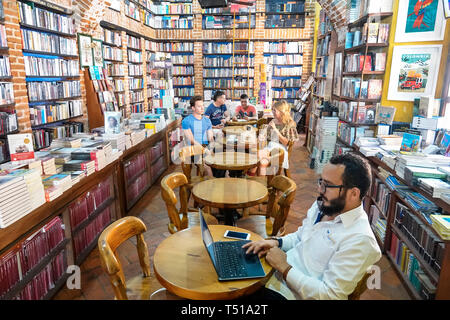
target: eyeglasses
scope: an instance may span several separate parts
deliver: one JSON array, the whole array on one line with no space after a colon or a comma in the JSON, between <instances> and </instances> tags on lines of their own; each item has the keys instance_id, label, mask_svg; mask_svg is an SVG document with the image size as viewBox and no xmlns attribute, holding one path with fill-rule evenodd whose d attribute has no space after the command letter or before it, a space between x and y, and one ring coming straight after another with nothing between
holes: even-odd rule
<instances>
[{"instance_id":1,"label":"eyeglasses","mask_svg":"<svg viewBox=\"0 0 450 320\"><path fill-rule=\"evenodd\" d=\"M322 180L324 179L320 178L318 180L318 184L319 190L325 193L327 188L339 188L339 195L341 191L341 188L346 187L343 185L333 185L327 184Z\"/></svg>"}]
</instances>

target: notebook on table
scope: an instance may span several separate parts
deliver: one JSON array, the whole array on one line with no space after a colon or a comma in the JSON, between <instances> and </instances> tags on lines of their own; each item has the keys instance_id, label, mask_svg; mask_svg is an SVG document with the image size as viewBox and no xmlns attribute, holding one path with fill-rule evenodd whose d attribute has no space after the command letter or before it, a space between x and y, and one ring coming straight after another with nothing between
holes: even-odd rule
<instances>
[{"instance_id":1,"label":"notebook on table","mask_svg":"<svg viewBox=\"0 0 450 320\"><path fill-rule=\"evenodd\" d=\"M211 259L217 273L219 281L246 279L263 277L266 275L257 254L246 254L246 249L241 248L244 244L250 242L250 240L224 241L220 241L214 242L210 231L201 211L200 209L199 211L202 237L203 242Z\"/></svg>"}]
</instances>

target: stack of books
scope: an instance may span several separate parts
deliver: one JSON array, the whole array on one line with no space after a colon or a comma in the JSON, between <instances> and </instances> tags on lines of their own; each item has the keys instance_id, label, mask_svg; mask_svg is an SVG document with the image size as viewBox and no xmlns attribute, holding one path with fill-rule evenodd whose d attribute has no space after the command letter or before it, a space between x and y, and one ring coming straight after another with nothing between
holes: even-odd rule
<instances>
[{"instance_id":1,"label":"stack of books","mask_svg":"<svg viewBox=\"0 0 450 320\"><path fill-rule=\"evenodd\" d=\"M45 197L44 187L42 181L39 169L34 169L30 170L24 169L19 169L10 172L7 176L16 177L23 177L26 184L30 199L31 210L33 210L44 204L46 202Z\"/></svg>"},{"instance_id":2,"label":"stack of books","mask_svg":"<svg viewBox=\"0 0 450 320\"><path fill-rule=\"evenodd\" d=\"M132 146L134 146L138 144L143 141L146 137L145 132L145 130L136 130L134 131L133 131L129 134L131 139Z\"/></svg>"},{"instance_id":3,"label":"stack of books","mask_svg":"<svg viewBox=\"0 0 450 320\"><path fill-rule=\"evenodd\" d=\"M71 175L67 174L55 174L57 175L45 176L45 174L42 178L44 186L53 186L57 187L61 189L62 193L68 190L72 187L72 184Z\"/></svg>"},{"instance_id":4,"label":"stack of books","mask_svg":"<svg viewBox=\"0 0 450 320\"><path fill-rule=\"evenodd\" d=\"M106 160L104 150L100 150L95 148L78 148L80 149L76 149L71 152L71 156L73 160L94 160L95 162L95 169L96 171L100 171L102 169L106 166Z\"/></svg>"},{"instance_id":5,"label":"stack of books","mask_svg":"<svg viewBox=\"0 0 450 320\"><path fill-rule=\"evenodd\" d=\"M111 142L111 145L113 149L117 149L121 151L125 151L126 147L126 140L125 135L124 133L121 133L117 134L103 134L102 137L103 139Z\"/></svg>"},{"instance_id":6,"label":"stack of books","mask_svg":"<svg viewBox=\"0 0 450 320\"><path fill-rule=\"evenodd\" d=\"M430 215L430 217L432 221L432 226L439 234L444 240L450 240L450 216L440 215Z\"/></svg>"},{"instance_id":7,"label":"stack of books","mask_svg":"<svg viewBox=\"0 0 450 320\"><path fill-rule=\"evenodd\" d=\"M321 173L324 166L327 164L334 153L337 136L337 126L339 119L338 117L323 117L318 120L317 127L317 134L314 149L316 149L316 154L315 169L317 173Z\"/></svg>"},{"instance_id":8,"label":"stack of books","mask_svg":"<svg viewBox=\"0 0 450 320\"><path fill-rule=\"evenodd\" d=\"M405 169L406 166L413 166L427 168L436 168L436 165L427 160L427 157L424 155L402 155L404 154L397 156L397 162L395 168L397 175L404 179Z\"/></svg>"},{"instance_id":9,"label":"stack of books","mask_svg":"<svg viewBox=\"0 0 450 320\"><path fill-rule=\"evenodd\" d=\"M0 228L5 228L29 213L32 209L29 194L26 183L23 176L18 176L16 177L7 175L5 176L0 176Z\"/></svg>"},{"instance_id":10,"label":"stack of books","mask_svg":"<svg viewBox=\"0 0 450 320\"><path fill-rule=\"evenodd\" d=\"M419 187L420 187L431 194L433 198L440 198L442 194L446 193L450 193L450 184L442 180L433 178L420 178L418 179Z\"/></svg>"},{"instance_id":11,"label":"stack of books","mask_svg":"<svg viewBox=\"0 0 450 320\"><path fill-rule=\"evenodd\" d=\"M67 137L66 138L62 138L56 139L53 140L50 147L53 148L65 148L63 147L72 148L80 148L81 146L81 138Z\"/></svg>"},{"instance_id":12,"label":"stack of books","mask_svg":"<svg viewBox=\"0 0 450 320\"><path fill-rule=\"evenodd\" d=\"M449 181L450 181L450 167L448 166L439 166L438 169L439 170L445 173L446 175L446 180Z\"/></svg>"},{"instance_id":13,"label":"stack of books","mask_svg":"<svg viewBox=\"0 0 450 320\"><path fill-rule=\"evenodd\" d=\"M41 161L42 167L42 171L44 175L51 175L56 174L56 169L55 158L51 157L45 157L40 159Z\"/></svg>"},{"instance_id":14,"label":"stack of books","mask_svg":"<svg viewBox=\"0 0 450 320\"><path fill-rule=\"evenodd\" d=\"M63 165L63 170L66 171L74 171L76 172L81 171L85 172L86 176L88 176L95 172L95 161L93 160L70 160L70 161Z\"/></svg>"},{"instance_id":15,"label":"stack of books","mask_svg":"<svg viewBox=\"0 0 450 320\"><path fill-rule=\"evenodd\" d=\"M446 178L446 174L440 171L436 168L425 167L407 166L404 169L404 180L411 184L415 185L418 184L418 179L421 178L433 178L437 179Z\"/></svg>"},{"instance_id":16,"label":"stack of books","mask_svg":"<svg viewBox=\"0 0 450 320\"><path fill-rule=\"evenodd\" d=\"M62 173L69 174L70 174L72 182L72 185L74 185L80 181L85 177L87 176L85 171L84 170L80 170L78 171L74 171L64 172Z\"/></svg>"}]
</instances>

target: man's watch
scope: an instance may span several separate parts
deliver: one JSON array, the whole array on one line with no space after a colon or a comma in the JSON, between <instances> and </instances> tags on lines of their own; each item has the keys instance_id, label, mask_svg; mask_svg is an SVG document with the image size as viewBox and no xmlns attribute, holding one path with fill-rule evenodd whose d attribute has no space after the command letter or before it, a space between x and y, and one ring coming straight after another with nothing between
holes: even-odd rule
<instances>
[{"instance_id":1,"label":"man's watch","mask_svg":"<svg viewBox=\"0 0 450 320\"><path fill-rule=\"evenodd\" d=\"M265 240L277 240L278 242L278 247L281 248L282 246L282 238L278 237L270 237Z\"/></svg>"}]
</instances>

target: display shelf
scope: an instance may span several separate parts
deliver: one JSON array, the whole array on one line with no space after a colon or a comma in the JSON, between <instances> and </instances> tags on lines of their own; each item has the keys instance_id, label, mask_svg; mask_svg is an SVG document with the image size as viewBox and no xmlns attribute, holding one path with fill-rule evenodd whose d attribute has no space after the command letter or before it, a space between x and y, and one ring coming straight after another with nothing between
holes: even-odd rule
<instances>
[{"instance_id":1,"label":"display shelf","mask_svg":"<svg viewBox=\"0 0 450 320\"><path fill-rule=\"evenodd\" d=\"M414 300L422 300L420 296L417 292L417 291L411 283L410 281L401 270L399 266L397 264L395 258L393 258L390 252L391 251L386 251L386 255L390 261L392 266L393 266L395 271L402 281L402 282L406 287L407 290Z\"/></svg>"}]
</instances>

